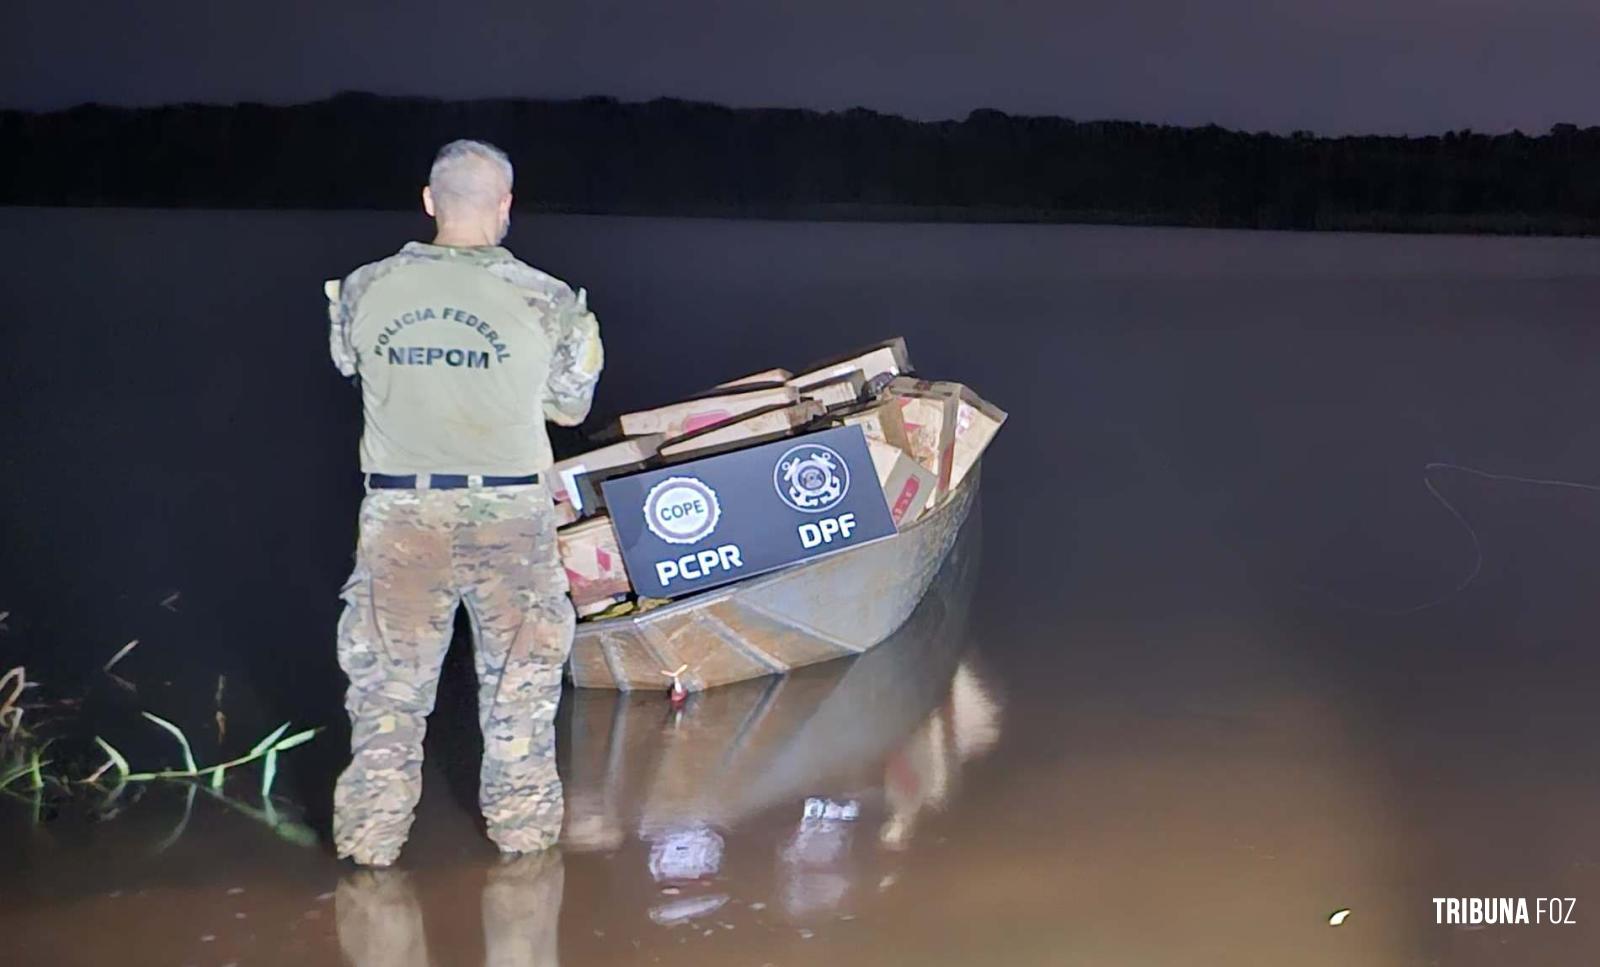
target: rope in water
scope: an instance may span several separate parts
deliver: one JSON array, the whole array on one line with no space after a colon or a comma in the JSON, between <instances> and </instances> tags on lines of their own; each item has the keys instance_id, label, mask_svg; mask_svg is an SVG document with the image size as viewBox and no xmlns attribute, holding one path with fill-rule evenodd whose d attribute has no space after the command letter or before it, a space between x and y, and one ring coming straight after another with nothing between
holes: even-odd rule
<instances>
[{"instance_id":1,"label":"rope in water","mask_svg":"<svg viewBox=\"0 0 1600 967\"><path fill-rule=\"evenodd\" d=\"M1382 616L1401 616L1415 614L1442 605L1467 589L1480 576L1484 563L1483 547L1478 534L1466 517L1437 489L1430 475L1436 471L1447 470L1466 474L1492 481L1600 492L1600 484L1596 484L1495 473L1468 466L1445 462L1430 462L1423 467L1423 483L1429 492L1466 530L1472 543L1474 562L1466 577L1450 590L1435 598L1415 606L1397 609L1385 609L1375 608L1350 601L1325 588L1315 588L1345 608Z\"/></svg>"}]
</instances>

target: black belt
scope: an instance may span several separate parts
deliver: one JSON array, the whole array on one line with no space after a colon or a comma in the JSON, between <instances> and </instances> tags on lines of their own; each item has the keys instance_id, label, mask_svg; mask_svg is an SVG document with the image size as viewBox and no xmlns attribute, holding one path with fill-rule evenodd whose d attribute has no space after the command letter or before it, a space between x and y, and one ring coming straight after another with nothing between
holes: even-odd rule
<instances>
[{"instance_id":1,"label":"black belt","mask_svg":"<svg viewBox=\"0 0 1600 967\"><path fill-rule=\"evenodd\" d=\"M535 485L541 480L539 474L520 476L506 476L451 474L420 474L423 486L419 488L419 475L398 475L374 473L366 475L367 486L373 489L423 489L440 490L465 489L475 485L482 487L501 487Z\"/></svg>"}]
</instances>

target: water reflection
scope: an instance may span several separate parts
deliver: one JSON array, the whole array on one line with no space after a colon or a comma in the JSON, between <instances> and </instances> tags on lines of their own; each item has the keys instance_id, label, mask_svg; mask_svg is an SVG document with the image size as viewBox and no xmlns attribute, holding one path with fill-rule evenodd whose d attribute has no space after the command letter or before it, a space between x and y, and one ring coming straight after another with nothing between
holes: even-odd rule
<instances>
[{"instance_id":1,"label":"water reflection","mask_svg":"<svg viewBox=\"0 0 1600 967\"><path fill-rule=\"evenodd\" d=\"M767 909L796 924L852 914L852 904L897 882L897 856L912 844L922 819L946 805L958 789L962 765L992 747L1000 730L1000 707L968 647L967 612L976 578L976 517L923 602L895 638L854 661L701 693L676 710L662 696L578 691L563 709L563 765L568 795L567 852L615 855L591 869L618 880L605 893L613 904L638 896L635 923L732 930L741 912ZM423 967L434 962L414 874L399 870L363 870L345 874L335 893L338 943L346 962L357 967ZM555 965L565 873L559 853L494 865L484 876L481 901L485 964Z\"/></svg>"},{"instance_id":2,"label":"water reflection","mask_svg":"<svg viewBox=\"0 0 1600 967\"><path fill-rule=\"evenodd\" d=\"M924 811L942 806L950 798L962 764L988 751L999 738L999 706L972 665L963 663L953 677L949 697L940 709L928 717L892 755L885 769L884 790L888 815L879 830L878 838L883 847L899 850L909 845L918 818Z\"/></svg>"},{"instance_id":3,"label":"water reflection","mask_svg":"<svg viewBox=\"0 0 1600 967\"><path fill-rule=\"evenodd\" d=\"M735 899L765 907L766 890L784 916L799 921L842 912L865 880L875 887L896 877L879 869L911 844L921 816L944 805L955 790L962 763L991 748L999 734L999 706L969 652L968 610L976 583L982 512L975 511L926 597L898 634L858 659L696 694L684 708L672 709L662 696L579 691L564 710L569 852L623 852L621 874L650 889L644 911L654 923L670 926L710 917ZM725 871L725 858L765 854L772 866L756 877L767 885L746 884L751 871ZM767 850L729 843L769 829ZM631 860L641 853L643 870Z\"/></svg>"},{"instance_id":4,"label":"water reflection","mask_svg":"<svg viewBox=\"0 0 1600 967\"><path fill-rule=\"evenodd\" d=\"M564 865L559 851L510 858L488 868L481 895L484 962L487 967L555 967L558 963L558 922L564 890ZM334 896L338 941L345 961L353 967L426 967L433 963L458 963L458 956L441 956L436 962L430 954L421 904L411 872L395 869L353 871L340 881Z\"/></svg>"},{"instance_id":5,"label":"water reflection","mask_svg":"<svg viewBox=\"0 0 1600 967\"><path fill-rule=\"evenodd\" d=\"M335 896L336 920L340 948L347 962L358 967L427 967L429 959L421 906L409 872L395 869L357 870L345 876L338 885Z\"/></svg>"}]
</instances>

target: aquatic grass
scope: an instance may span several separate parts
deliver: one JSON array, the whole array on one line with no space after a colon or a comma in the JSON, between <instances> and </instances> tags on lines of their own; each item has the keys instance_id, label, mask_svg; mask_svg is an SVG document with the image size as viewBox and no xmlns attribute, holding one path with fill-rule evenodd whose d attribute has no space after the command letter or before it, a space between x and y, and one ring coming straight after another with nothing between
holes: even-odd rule
<instances>
[{"instance_id":1,"label":"aquatic grass","mask_svg":"<svg viewBox=\"0 0 1600 967\"><path fill-rule=\"evenodd\" d=\"M107 661L102 667L102 671L108 672L141 643L138 639L133 639L128 642Z\"/></svg>"},{"instance_id":2,"label":"aquatic grass","mask_svg":"<svg viewBox=\"0 0 1600 967\"><path fill-rule=\"evenodd\" d=\"M41 761L44 750L50 745L49 740L42 745L30 749L29 764L29 772L32 783L32 788L37 791L43 789L45 784L42 771L44 766L50 764L49 760Z\"/></svg>"},{"instance_id":3,"label":"aquatic grass","mask_svg":"<svg viewBox=\"0 0 1600 967\"><path fill-rule=\"evenodd\" d=\"M259 742L253 747L248 755L252 757L261 755L274 745L288 728L290 723L286 721Z\"/></svg>"},{"instance_id":4,"label":"aquatic grass","mask_svg":"<svg viewBox=\"0 0 1600 967\"><path fill-rule=\"evenodd\" d=\"M20 704L21 695L36 684L27 679L25 667L19 665L8 670L0 679L0 728L5 729L0 735L0 794L30 803L33 819L36 824L42 812L42 804L47 778L43 770L53 762L43 757L53 740L38 742L36 736L22 725L26 708ZM11 787L24 781L31 795L25 795Z\"/></svg>"},{"instance_id":5,"label":"aquatic grass","mask_svg":"<svg viewBox=\"0 0 1600 967\"><path fill-rule=\"evenodd\" d=\"M198 767L194 758L191 747L185 735L176 725L149 712L141 712L143 717L165 730L174 736L179 744L183 755L186 768L191 772L196 771Z\"/></svg>"},{"instance_id":6,"label":"aquatic grass","mask_svg":"<svg viewBox=\"0 0 1600 967\"><path fill-rule=\"evenodd\" d=\"M133 772L124 756L100 736L94 739L108 755L108 761L83 781L87 783L95 782L113 767L118 771L119 783L161 780L195 780L208 777L211 790L220 790L227 771L260 760L264 762L261 795L268 798L277 773L277 753L311 741L322 728L311 728L285 737L291 723L285 722L262 739L246 754L215 765L201 767L197 763L186 735L178 726L149 712L143 712L144 717L172 735L178 743L184 762L184 768L139 772Z\"/></svg>"},{"instance_id":7,"label":"aquatic grass","mask_svg":"<svg viewBox=\"0 0 1600 967\"><path fill-rule=\"evenodd\" d=\"M184 809L179 821L172 830L154 849L155 854L164 852L178 841L186 830L191 818L198 787L192 784L187 787Z\"/></svg>"},{"instance_id":8,"label":"aquatic grass","mask_svg":"<svg viewBox=\"0 0 1600 967\"><path fill-rule=\"evenodd\" d=\"M214 790L202 789L207 795L230 809L257 821L270 828L274 834L288 842L301 847L315 847L319 841L316 832L297 819L280 814L270 798L265 800L262 809L254 808Z\"/></svg>"},{"instance_id":9,"label":"aquatic grass","mask_svg":"<svg viewBox=\"0 0 1600 967\"><path fill-rule=\"evenodd\" d=\"M266 754L263 768L261 784L261 794L264 799L270 797L270 790L276 776L277 768L277 751L275 747Z\"/></svg>"},{"instance_id":10,"label":"aquatic grass","mask_svg":"<svg viewBox=\"0 0 1600 967\"><path fill-rule=\"evenodd\" d=\"M94 783L111 768L116 767L118 774L119 784L126 781L131 770L127 760L118 750L101 737L95 735L94 740L107 754L108 759L101 767L84 780L85 783Z\"/></svg>"},{"instance_id":11,"label":"aquatic grass","mask_svg":"<svg viewBox=\"0 0 1600 967\"><path fill-rule=\"evenodd\" d=\"M0 768L0 791L7 790L10 785L25 776L29 776L33 769L33 763L29 761L17 761Z\"/></svg>"},{"instance_id":12,"label":"aquatic grass","mask_svg":"<svg viewBox=\"0 0 1600 967\"><path fill-rule=\"evenodd\" d=\"M0 700L0 727L6 728L6 739L15 738L22 730L23 708L17 703L22 693L30 684L26 677L25 667L20 665L12 668L0 677L0 693L5 695ZM9 694L3 694L7 688L11 688Z\"/></svg>"},{"instance_id":13,"label":"aquatic grass","mask_svg":"<svg viewBox=\"0 0 1600 967\"><path fill-rule=\"evenodd\" d=\"M7 673L0 688L11 689L4 703L4 719L8 724L7 732L0 735L0 796L28 803L33 824L37 825L43 814L43 805L47 783L55 778L46 776L45 769L54 762L43 757L54 740L38 742L32 734L21 727L22 708L15 703L24 689L30 686L22 669L18 667ZM13 786L25 788L26 793Z\"/></svg>"},{"instance_id":14,"label":"aquatic grass","mask_svg":"<svg viewBox=\"0 0 1600 967\"><path fill-rule=\"evenodd\" d=\"M264 755L264 759L261 790L262 799L267 799L277 771L277 740L288 730L289 723L285 722L258 743L251 751L250 755Z\"/></svg>"},{"instance_id":15,"label":"aquatic grass","mask_svg":"<svg viewBox=\"0 0 1600 967\"><path fill-rule=\"evenodd\" d=\"M227 719L222 707L226 681L226 675L218 675L214 699L215 710L214 719L217 729L217 741L219 745L226 740L227 726Z\"/></svg>"},{"instance_id":16,"label":"aquatic grass","mask_svg":"<svg viewBox=\"0 0 1600 967\"><path fill-rule=\"evenodd\" d=\"M267 799L277 771L277 757L280 752L304 743L313 738L319 730L315 729L307 730L274 742L267 748L267 744L270 740L277 739L290 725L286 722L275 732L256 747L260 749L266 747L261 790L262 799Z\"/></svg>"},{"instance_id":17,"label":"aquatic grass","mask_svg":"<svg viewBox=\"0 0 1600 967\"><path fill-rule=\"evenodd\" d=\"M300 820L298 810L274 799L272 793L279 771L280 754L311 741L322 729L318 727L291 732L291 722L284 722L266 734L245 753L214 764L201 764L186 731L177 723L150 711L140 711L141 717L170 736L176 745L181 766L137 770L123 752L102 735L89 735L105 760L85 776L68 765L74 775L49 770L62 768L63 756L48 754L55 738L40 739L39 729L60 726L68 720L52 716L24 726L24 711L39 708L76 709L85 697L22 706L22 696L38 684L29 680L22 665L0 674L0 798L28 803L35 826L46 820L57 804L92 790L98 806L90 805L96 819L110 820L140 800L151 784L160 779L186 785L182 817L155 847L159 853L180 840L189 825L195 799L201 793L270 828L276 836L299 846L315 846L318 835ZM230 771L259 762L262 766L259 808L229 797L224 787ZM136 638L116 653L99 672L127 692L137 689L110 669L134 650L138 643ZM218 676L214 699L219 745L227 733L222 704L226 678Z\"/></svg>"},{"instance_id":18,"label":"aquatic grass","mask_svg":"<svg viewBox=\"0 0 1600 967\"><path fill-rule=\"evenodd\" d=\"M164 852L178 842L186 831L191 819L196 796L202 793L229 809L264 825L280 838L294 845L302 847L315 847L319 841L316 832L293 815L286 815L279 812L271 798L264 799L262 808L254 808L215 789L189 783L186 791L183 812L171 832L153 848L156 853Z\"/></svg>"},{"instance_id":19,"label":"aquatic grass","mask_svg":"<svg viewBox=\"0 0 1600 967\"><path fill-rule=\"evenodd\" d=\"M289 736L275 745L275 750L281 752L305 743L311 740L322 729L313 728Z\"/></svg>"}]
</instances>

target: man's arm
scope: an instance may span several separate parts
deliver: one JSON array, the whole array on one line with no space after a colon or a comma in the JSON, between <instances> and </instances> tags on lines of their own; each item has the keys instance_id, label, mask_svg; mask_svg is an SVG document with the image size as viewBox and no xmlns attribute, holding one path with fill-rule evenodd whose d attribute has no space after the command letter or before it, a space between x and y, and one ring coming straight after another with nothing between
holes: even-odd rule
<instances>
[{"instance_id":1,"label":"man's arm","mask_svg":"<svg viewBox=\"0 0 1600 967\"><path fill-rule=\"evenodd\" d=\"M324 290L329 302L330 336L330 355L339 372L348 377L358 376L360 354L354 341L354 329L358 304L370 286L389 272L406 264L406 260L398 256L391 257L359 267L342 281L331 281L324 283Z\"/></svg>"},{"instance_id":2,"label":"man's arm","mask_svg":"<svg viewBox=\"0 0 1600 967\"><path fill-rule=\"evenodd\" d=\"M574 296L569 288L555 300L553 335L555 343L545 394L544 413L547 420L563 426L577 426L587 417L604 360L598 322L586 304L586 292L581 289Z\"/></svg>"},{"instance_id":3,"label":"man's arm","mask_svg":"<svg viewBox=\"0 0 1600 967\"><path fill-rule=\"evenodd\" d=\"M490 272L518 289L528 305L540 313L545 330L553 346L543 408L546 420L564 426L577 426L587 417L604 360L597 319L587 307L586 291L579 289L576 295L568 284L513 258L506 258L486 266Z\"/></svg>"},{"instance_id":4,"label":"man's arm","mask_svg":"<svg viewBox=\"0 0 1600 967\"><path fill-rule=\"evenodd\" d=\"M328 300L328 310L330 322L330 355L335 366L342 375L349 377L356 375L357 356L350 340L350 318L349 307L341 298L343 286L339 280L330 280L324 283L324 293Z\"/></svg>"}]
</instances>

